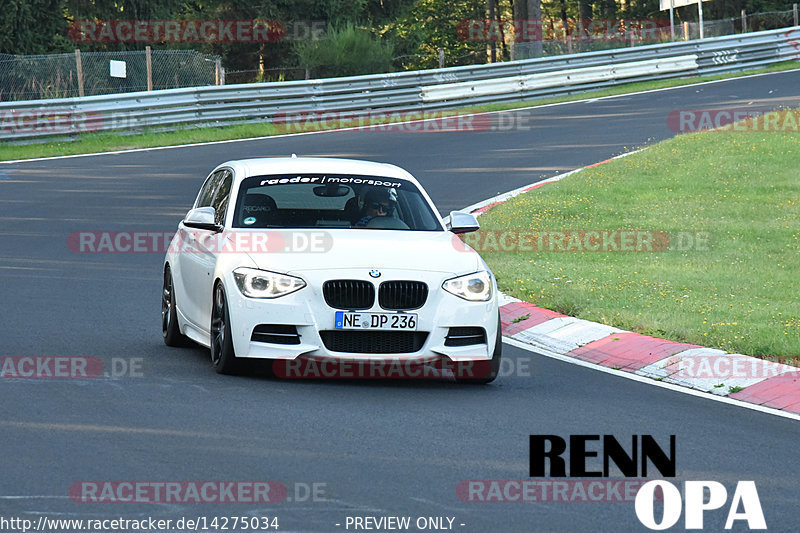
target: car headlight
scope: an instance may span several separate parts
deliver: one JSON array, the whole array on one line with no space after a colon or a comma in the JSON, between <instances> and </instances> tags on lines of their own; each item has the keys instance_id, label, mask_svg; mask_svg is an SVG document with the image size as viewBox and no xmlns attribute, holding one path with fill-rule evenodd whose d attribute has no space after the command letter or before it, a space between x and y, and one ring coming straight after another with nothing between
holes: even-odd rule
<instances>
[{"instance_id":1,"label":"car headlight","mask_svg":"<svg viewBox=\"0 0 800 533\"><path fill-rule=\"evenodd\" d=\"M306 283L300 278L283 274L251 268L243 267L235 269L233 273L237 285L242 294L247 297L254 298L276 298L284 296L296 291L306 286Z\"/></svg>"},{"instance_id":2,"label":"car headlight","mask_svg":"<svg viewBox=\"0 0 800 533\"><path fill-rule=\"evenodd\" d=\"M442 286L444 290L454 295L469 301L487 301L491 299L493 291L491 275L486 271L481 271L450 279L445 281Z\"/></svg>"}]
</instances>

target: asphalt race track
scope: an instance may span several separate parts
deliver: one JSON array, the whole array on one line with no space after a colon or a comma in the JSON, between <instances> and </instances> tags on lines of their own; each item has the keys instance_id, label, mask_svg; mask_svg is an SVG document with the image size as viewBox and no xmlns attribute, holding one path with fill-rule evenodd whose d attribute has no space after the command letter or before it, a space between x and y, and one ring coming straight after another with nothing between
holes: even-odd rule
<instances>
[{"instance_id":1,"label":"asphalt race track","mask_svg":"<svg viewBox=\"0 0 800 533\"><path fill-rule=\"evenodd\" d=\"M653 434L660 444L677 435L677 486L685 480L715 480L732 490L738 480L755 480L769 531L797 532L800 470L796 456L800 425L795 421L677 393L542 357L505 345L504 356L517 370L486 387L459 386L449 382L276 380L264 377L257 366L245 377L218 376L211 368L206 349L172 349L162 345L159 320L162 254L79 254L68 249L67 237L78 230L172 232L190 206L205 175L218 163L229 159L290 154L363 158L400 164L421 179L443 214L502 192L669 137L666 116L677 109L759 109L800 105L800 71L666 91L505 113L524 128L462 132L350 131L181 148L0 165L0 281L2 301L0 356L93 356L122 376L90 379L0 379L0 515L7 518L181 518L270 515L279 518L280 531L344 531L347 516L453 517L457 531L615 532L648 530L635 517L633 502L465 502L455 490L463 480L528 480L528 434L612 434L623 442L635 434ZM74 503L68 489L81 481L203 481L277 481L288 487L288 500L276 504L120 503ZM706 515L706 531L723 531L728 505ZM306 488L317 482L318 498L306 498ZM738 521L734 531L748 530ZM673 530L683 531L683 518Z\"/></svg>"}]
</instances>

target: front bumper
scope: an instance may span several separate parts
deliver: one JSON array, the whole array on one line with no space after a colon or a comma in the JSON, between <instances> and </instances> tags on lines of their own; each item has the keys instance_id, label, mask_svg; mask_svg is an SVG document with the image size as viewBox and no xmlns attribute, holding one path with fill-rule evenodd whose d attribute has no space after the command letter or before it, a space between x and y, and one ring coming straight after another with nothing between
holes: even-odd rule
<instances>
[{"instance_id":1,"label":"front bumper","mask_svg":"<svg viewBox=\"0 0 800 533\"><path fill-rule=\"evenodd\" d=\"M370 279L365 272L348 270L315 270L292 274L303 278L308 286L292 294L274 299L255 299L244 297L237 288L232 276L224 281L228 298L233 343L237 357L288 360L304 357L357 361L372 361L387 360L413 362L425 362L445 357L455 362L468 361L485 361L491 359L499 325L496 281L492 298L486 302L469 302L444 291L441 283L454 276L449 273L384 269L379 280ZM377 286L379 282L394 280L414 280L426 282L429 289L427 300L421 308L408 311L417 315L417 332L428 333L423 344L415 351L400 353L351 353L331 350L323 341L320 332L335 331L334 320L336 310L326 303L322 289L323 283L332 279L358 279L372 282ZM251 340L255 327L263 325L295 325L301 344L278 344ZM444 345L449 329L454 327L479 327L485 330L487 342L463 346ZM373 307L361 312L392 313L379 307L377 297Z\"/></svg>"}]
</instances>

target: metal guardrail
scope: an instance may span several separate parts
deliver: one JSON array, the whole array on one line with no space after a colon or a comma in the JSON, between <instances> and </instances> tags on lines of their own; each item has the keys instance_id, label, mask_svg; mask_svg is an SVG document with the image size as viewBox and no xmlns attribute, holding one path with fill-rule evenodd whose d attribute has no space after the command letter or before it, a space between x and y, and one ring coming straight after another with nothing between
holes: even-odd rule
<instances>
[{"instance_id":1,"label":"metal guardrail","mask_svg":"<svg viewBox=\"0 0 800 533\"><path fill-rule=\"evenodd\" d=\"M336 112L355 118L383 112L451 109L464 106L559 95L604 88L623 83L722 73L761 67L788 60L800 60L800 31L798 27L702 40L663 44L475 66L326 79L190 88L73 98L0 103L0 140L70 135L90 131L124 130L163 126L199 124L219 125L236 121L284 121L293 114Z\"/></svg>"}]
</instances>

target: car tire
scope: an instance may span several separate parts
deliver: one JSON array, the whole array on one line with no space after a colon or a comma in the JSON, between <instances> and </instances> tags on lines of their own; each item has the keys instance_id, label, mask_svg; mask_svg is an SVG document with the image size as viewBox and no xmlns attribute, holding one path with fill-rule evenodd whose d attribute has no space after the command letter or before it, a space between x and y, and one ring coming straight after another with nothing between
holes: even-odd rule
<instances>
[{"instance_id":1,"label":"car tire","mask_svg":"<svg viewBox=\"0 0 800 533\"><path fill-rule=\"evenodd\" d=\"M457 371L455 379L457 383L468 384L488 384L495 380L499 373L501 364L502 348L502 328L498 312L498 318L496 340L493 352L493 356L488 365L488 373L481 372L483 375L479 377L459 377ZM480 371L487 367L480 365Z\"/></svg>"},{"instance_id":2,"label":"car tire","mask_svg":"<svg viewBox=\"0 0 800 533\"><path fill-rule=\"evenodd\" d=\"M170 268L166 267L164 273L164 277L162 293L162 334L164 342L167 346L174 347L184 347L191 344L191 340L187 337L181 334L177 319L177 311L173 281Z\"/></svg>"},{"instance_id":3,"label":"car tire","mask_svg":"<svg viewBox=\"0 0 800 533\"><path fill-rule=\"evenodd\" d=\"M227 300L222 283L217 283L214 290L211 318L210 341L211 358L212 364L217 373L224 374L235 374L239 369L239 362L236 358L233 344Z\"/></svg>"}]
</instances>

